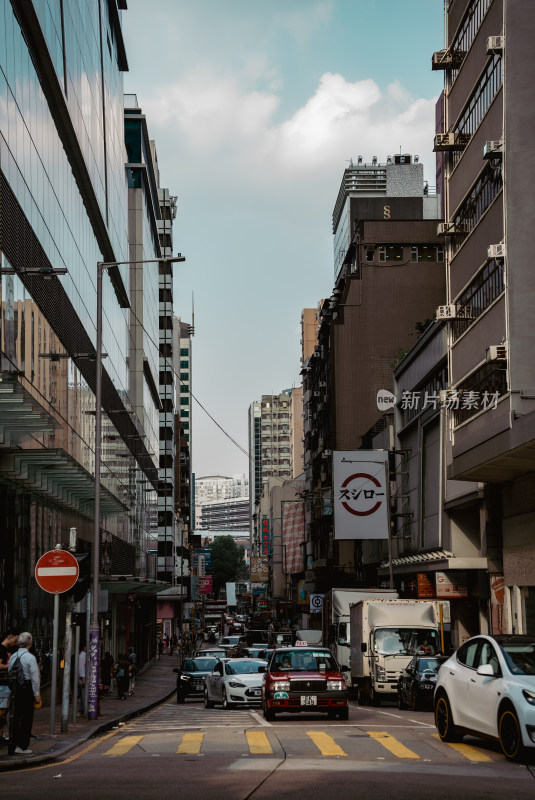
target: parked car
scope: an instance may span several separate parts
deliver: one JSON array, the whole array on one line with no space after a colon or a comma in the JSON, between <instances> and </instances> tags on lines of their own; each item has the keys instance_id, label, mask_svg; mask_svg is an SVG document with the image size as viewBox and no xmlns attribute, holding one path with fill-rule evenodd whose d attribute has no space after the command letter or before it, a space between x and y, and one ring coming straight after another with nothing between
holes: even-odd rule
<instances>
[{"instance_id":1,"label":"parked car","mask_svg":"<svg viewBox=\"0 0 535 800\"><path fill-rule=\"evenodd\" d=\"M272 653L265 673L262 690L262 705L264 716L267 720L273 720L277 712L326 712L330 718L338 717L342 720L348 720L348 689L339 666L329 648L296 646L275 649Z\"/></svg>"},{"instance_id":2,"label":"parked car","mask_svg":"<svg viewBox=\"0 0 535 800\"><path fill-rule=\"evenodd\" d=\"M445 742L458 741L467 733L497 739L506 758L513 760L520 759L528 748L535 748L535 637L517 635L503 636L479 635L468 640L440 667L434 698L435 722L440 738Z\"/></svg>"},{"instance_id":3,"label":"parked car","mask_svg":"<svg viewBox=\"0 0 535 800\"><path fill-rule=\"evenodd\" d=\"M239 659L223 659L216 664L210 674L206 676L204 687L204 703L206 708L211 708L216 703L220 703L226 709L239 705L261 702L261 688L263 676L267 663L265 660Z\"/></svg>"},{"instance_id":4,"label":"parked car","mask_svg":"<svg viewBox=\"0 0 535 800\"><path fill-rule=\"evenodd\" d=\"M422 707L432 709L434 691L436 684L438 669L438 661L436 657L422 655L414 657L400 675L397 688L398 708L410 708L415 711Z\"/></svg>"},{"instance_id":5,"label":"parked car","mask_svg":"<svg viewBox=\"0 0 535 800\"><path fill-rule=\"evenodd\" d=\"M218 660L213 657L206 657L203 653L203 657L198 657L185 660L181 668L174 668L173 672L177 673L177 703L184 703L187 697L195 697L202 700L205 676L212 671Z\"/></svg>"}]
</instances>

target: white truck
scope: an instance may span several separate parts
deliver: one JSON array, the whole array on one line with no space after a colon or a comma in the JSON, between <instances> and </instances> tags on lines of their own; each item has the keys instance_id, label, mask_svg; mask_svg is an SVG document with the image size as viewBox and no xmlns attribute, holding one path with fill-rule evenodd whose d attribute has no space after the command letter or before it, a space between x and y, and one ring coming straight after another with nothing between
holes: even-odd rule
<instances>
[{"instance_id":1,"label":"white truck","mask_svg":"<svg viewBox=\"0 0 535 800\"><path fill-rule=\"evenodd\" d=\"M370 598L380 598L384 597L395 598L399 596L395 590L375 588L333 588L326 593L323 598L322 619L322 637L323 645L328 647L336 658L342 670L349 674L350 668L350 646L351 642L350 629L350 604Z\"/></svg>"},{"instance_id":2,"label":"white truck","mask_svg":"<svg viewBox=\"0 0 535 800\"><path fill-rule=\"evenodd\" d=\"M429 600L384 599L365 599L350 606L351 654L351 685L353 692L357 691L359 703L378 705L381 699L397 692L397 686L400 675L415 654L437 654L441 651L440 622L440 601Z\"/></svg>"}]
</instances>

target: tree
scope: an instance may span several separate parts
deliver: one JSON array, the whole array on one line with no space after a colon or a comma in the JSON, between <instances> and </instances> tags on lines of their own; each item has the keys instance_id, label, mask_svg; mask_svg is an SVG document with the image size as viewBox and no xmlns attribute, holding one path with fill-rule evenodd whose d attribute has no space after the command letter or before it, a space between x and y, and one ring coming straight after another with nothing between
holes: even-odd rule
<instances>
[{"instance_id":1,"label":"tree","mask_svg":"<svg viewBox=\"0 0 535 800\"><path fill-rule=\"evenodd\" d=\"M246 573L246 567L243 556L243 548L238 546L230 535L216 538L214 542L209 546L212 553L212 586L214 595L217 596L227 582L234 582Z\"/></svg>"}]
</instances>

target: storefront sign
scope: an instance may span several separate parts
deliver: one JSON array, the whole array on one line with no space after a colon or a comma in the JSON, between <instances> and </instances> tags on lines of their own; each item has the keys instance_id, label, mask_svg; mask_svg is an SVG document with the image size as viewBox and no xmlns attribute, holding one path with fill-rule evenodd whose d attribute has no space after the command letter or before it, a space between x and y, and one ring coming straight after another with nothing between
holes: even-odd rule
<instances>
[{"instance_id":1,"label":"storefront sign","mask_svg":"<svg viewBox=\"0 0 535 800\"><path fill-rule=\"evenodd\" d=\"M433 576L427 573L418 573L417 577L418 583L418 598L435 598L435 588L434 583L432 579Z\"/></svg>"},{"instance_id":2,"label":"storefront sign","mask_svg":"<svg viewBox=\"0 0 535 800\"><path fill-rule=\"evenodd\" d=\"M466 573L462 572L438 572L435 574L436 586L436 598L462 598L468 596Z\"/></svg>"},{"instance_id":3,"label":"storefront sign","mask_svg":"<svg viewBox=\"0 0 535 800\"><path fill-rule=\"evenodd\" d=\"M261 556L269 556L270 550L270 522L267 517L263 517L261 523Z\"/></svg>"},{"instance_id":4,"label":"storefront sign","mask_svg":"<svg viewBox=\"0 0 535 800\"><path fill-rule=\"evenodd\" d=\"M353 450L351 451L333 451L334 486L333 497L335 521L335 539L388 539L387 450Z\"/></svg>"}]
</instances>

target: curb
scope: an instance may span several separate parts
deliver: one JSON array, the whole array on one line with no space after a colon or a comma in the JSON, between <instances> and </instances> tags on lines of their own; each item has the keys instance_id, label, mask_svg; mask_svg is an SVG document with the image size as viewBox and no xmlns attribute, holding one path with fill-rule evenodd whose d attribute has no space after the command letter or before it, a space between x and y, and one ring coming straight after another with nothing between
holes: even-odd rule
<instances>
[{"instance_id":1,"label":"curb","mask_svg":"<svg viewBox=\"0 0 535 800\"><path fill-rule=\"evenodd\" d=\"M85 731L74 740L67 742L63 746L53 753L46 753L33 755L27 758L11 757L16 759L0 763L0 772L4 772L46 764L62 759L68 753L83 743L115 727L121 722L125 722L146 712L169 699L176 693L176 687L165 694L143 706L139 706L126 713L119 715L100 724L96 723Z\"/></svg>"}]
</instances>

